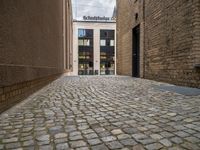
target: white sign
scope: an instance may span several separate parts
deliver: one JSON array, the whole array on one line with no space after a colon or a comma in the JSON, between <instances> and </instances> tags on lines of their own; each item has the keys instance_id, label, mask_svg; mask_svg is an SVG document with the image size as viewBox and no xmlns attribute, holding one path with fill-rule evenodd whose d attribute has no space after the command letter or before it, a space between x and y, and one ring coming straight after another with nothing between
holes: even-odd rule
<instances>
[{"instance_id":1,"label":"white sign","mask_svg":"<svg viewBox=\"0 0 200 150\"><path fill-rule=\"evenodd\" d=\"M96 16L83 16L83 20L90 21L114 21L117 19L113 17L114 18L108 17L102 16L104 17Z\"/></svg>"}]
</instances>

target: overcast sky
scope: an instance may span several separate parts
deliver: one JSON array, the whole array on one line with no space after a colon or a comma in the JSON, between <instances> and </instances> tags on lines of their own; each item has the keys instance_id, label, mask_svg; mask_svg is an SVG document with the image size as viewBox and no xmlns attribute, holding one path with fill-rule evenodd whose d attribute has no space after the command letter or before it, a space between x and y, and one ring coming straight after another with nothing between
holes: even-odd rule
<instances>
[{"instance_id":1,"label":"overcast sky","mask_svg":"<svg viewBox=\"0 0 200 150\"><path fill-rule=\"evenodd\" d=\"M116 4L116 0L72 0L73 10L73 18L78 20L82 20L83 16L101 16L112 17L114 7Z\"/></svg>"}]
</instances>

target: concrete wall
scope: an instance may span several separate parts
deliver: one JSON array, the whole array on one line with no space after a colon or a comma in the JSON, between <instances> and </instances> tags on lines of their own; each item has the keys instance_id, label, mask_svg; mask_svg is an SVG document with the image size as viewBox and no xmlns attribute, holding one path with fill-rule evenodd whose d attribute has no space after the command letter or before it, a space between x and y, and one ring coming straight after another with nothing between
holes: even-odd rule
<instances>
[{"instance_id":1,"label":"concrete wall","mask_svg":"<svg viewBox=\"0 0 200 150\"><path fill-rule=\"evenodd\" d=\"M109 23L91 22L78 22L78 21L73 23L73 75L78 75L78 41L78 29L93 29L93 34L94 40L93 38L94 44L94 63L94 70L98 70L99 75L100 73L100 30L103 29L111 30L115 30L115 34L116 32L116 23ZM116 53L116 46L115 47L115 55ZM115 65L116 67L116 62ZM114 43L116 44L116 42ZM116 37L115 38L116 40Z\"/></svg>"},{"instance_id":2,"label":"concrete wall","mask_svg":"<svg viewBox=\"0 0 200 150\"><path fill-rule=\"evenodd\" d=\"M200 71L194 68L195 64L200 64L200 1L198 0L189 1L185 0L170 1L154 0L137 1L121 0L117 0L117 49L117 58L118 62L117 69L118 74L123 75L132 75L132 30L136 25L140 24L141 31L140 32L140 76L149 79L166 82L179 85L195 87L200 87ZM135 14L138 13L139 18L135 21Z\"/></svg>"},{"instance_id":3,"label":"concrete wall","mask_svg":"<svg viewBox=\"0 0 200 150\"><path fill-rule=\"evenodd\" d=\"M69 64L70 52L72 48L72 39L70 39L72 35L72 23L71 0L0 0L0 107L0 112L6 109L22 99L22 97L27 96L40 88L44 85L55 79L56 75L61 74L70 69Z\"/></svg>"}]
</instances>

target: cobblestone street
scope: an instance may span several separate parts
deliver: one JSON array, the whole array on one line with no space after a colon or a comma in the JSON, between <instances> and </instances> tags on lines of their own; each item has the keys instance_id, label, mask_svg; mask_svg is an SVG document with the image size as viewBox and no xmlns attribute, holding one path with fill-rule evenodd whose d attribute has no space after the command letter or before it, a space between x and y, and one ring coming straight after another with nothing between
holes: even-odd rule
<instances>
[{"instance_id":1,"label":"cobblestone street","mask_svg":"<svg viewBox=\"0 0 200 150\"><path fill-rule=\"evenodd\" d=\"M162 90L154 87L161 85L169 85L162 83L153 81L121 76L86 76L84 77L62 77L52 83L1 115L0 122L0 149L35 150L33 149L49 150L53 149L62 150L72 149L77 150L105 150L112 149L135 150L155 150L159 149L180 150L184 149L189 150L200 150L200 96L187 96Z\"/></svg>"}]
</instances>

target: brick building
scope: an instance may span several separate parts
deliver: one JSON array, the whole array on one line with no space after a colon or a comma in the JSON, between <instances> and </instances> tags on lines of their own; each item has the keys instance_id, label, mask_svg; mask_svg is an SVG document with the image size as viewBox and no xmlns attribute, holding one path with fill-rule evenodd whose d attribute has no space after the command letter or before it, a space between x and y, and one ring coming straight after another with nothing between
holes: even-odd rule
<instances>
[{"instance_id":1,"label":"brick building","mask_svg":"<svg viewBox=\"0 0 200 150\"><path fill-rule=\"evenodd\" d=\"M200 61L200 0L195 0L191 1L185 0L168 1L156 0L117 0L117 73L120 75L126 75L144 78L166 82L178 85L196 87L200 88L200 71L199 67Z\"/></svg>"},{"instance_id":2,"label":"brick building","mask_svg":"<svg viewBox=\"0 0 200 150\"><path fill-rule=\"evenodd\" d=\"M70 58L72 54L72 19L71 0L19 0L1 0L0 3L0 112L3 111L30 94L51 81L61 74L70 71L71 67L70 63L73 61Z\"/></svg>"}]
</instances>

